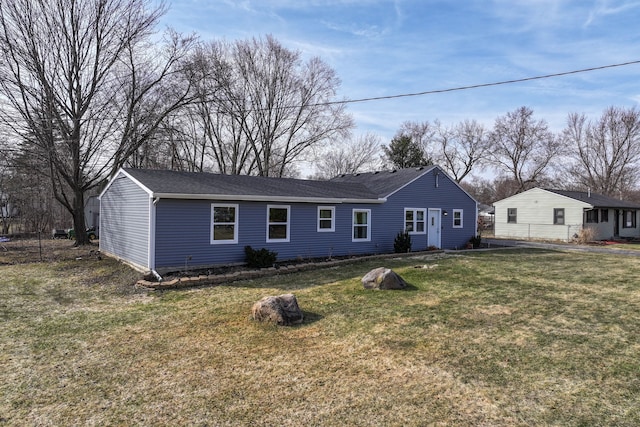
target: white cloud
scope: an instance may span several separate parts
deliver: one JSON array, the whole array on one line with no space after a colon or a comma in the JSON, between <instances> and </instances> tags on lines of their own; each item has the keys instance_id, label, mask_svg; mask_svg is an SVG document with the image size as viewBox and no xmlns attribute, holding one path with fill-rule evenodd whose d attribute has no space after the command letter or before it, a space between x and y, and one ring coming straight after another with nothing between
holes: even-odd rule
<instances>
[{"instance_id":1,"label":"white cloud","mask_svg":"<svg viewBox=\"0 0 640 427\"><path fill-rule=\"evenodd\" d=\"M584 24L585 28L589 26L597 20L608 15L614 15L625 12L635 8L640 8L640 2L617 1L603 0L598 0L596 3L596 7L591 10L587 19Z\"/></svg>"}]
</instances>

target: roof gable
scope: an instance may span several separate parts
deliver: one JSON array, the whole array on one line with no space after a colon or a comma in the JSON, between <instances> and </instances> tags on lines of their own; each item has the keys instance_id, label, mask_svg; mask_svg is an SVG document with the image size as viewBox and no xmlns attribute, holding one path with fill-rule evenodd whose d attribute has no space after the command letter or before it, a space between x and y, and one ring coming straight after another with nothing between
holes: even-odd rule
<instances>
[{"instance_id":1,"label":"roof gable","mask_svg":"<svg viewBox=\"0 0 640 427\"><path fill-rule=\"evenodd\" d=\"M364 173L359 173L347 175L341 175L332 179L331 182L338 182L361 183L367 187L376 194L379 198L387 198L424 176L429 174L433 174L437 177L439 175L445 176L452 183L464 194L476 203L478 202L457 182L453 179L437 165L430 165L411 168L406 168L393 170Z\"/></svg>"},{"instance_id":2,"label":"roof gable","mask_svg":"<svg viewBox=\"0 0 640 427\"><path fill-rule=\"evenodd\" d=\"M435 165L412 168L408 168L385 171L380 171L364 173L348 174L344 174L331 179L330 182L340 183L361 184L366 186L371 191L379 197L387 197L434 169Z\"/></svg>"}]
</instances>

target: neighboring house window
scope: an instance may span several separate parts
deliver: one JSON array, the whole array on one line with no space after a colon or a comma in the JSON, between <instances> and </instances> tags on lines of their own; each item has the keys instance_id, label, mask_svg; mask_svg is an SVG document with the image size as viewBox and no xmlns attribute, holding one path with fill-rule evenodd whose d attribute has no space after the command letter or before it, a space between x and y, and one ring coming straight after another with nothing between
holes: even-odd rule
<instances>
[{"instance_id":1,"label":"neighboring house window","mask_svg":"<svg viewBox=\"0 0 640 427\"><path fill-rule=\"evenodd\" d=\"M463 226L463 210L461 209L453 209L452 213L453 215L453 228L462 228Z\"/></svg>"},{"instance_id":2,"label":"neighboring house window","mask_svg":"<svg viewBox=\"0 0 640 427\"><path fill-rule=\"evenodd\" d=\"M564 208L554 208L553 215L553 224L558 225L564 225L565 221L565 212Z\"/></svg>"},{"instance_id":3,"label":"neighboring house window","mask_svg":"<svg viewBox=\"0 0 640 427\"><path fill-rule=\"evenodd\" d=\"M636 211L632 210L624 210L623 213L623 228L635 228L636 226Z\"/></svg>"},{"instance_id":4,"label":"neighboring house window","mask_svg":"<svg viewBox=\"0 0 640 427\"><path fill-rule=\"evenodd\" d=\"M267 211L268 215L267 222L267 242L288 242L290 238L290 206L282 205L267 205Z\"/></svg>"},{"instance_id":5,"label":"neighboring house window","mask_svg":"<svg viewBox=\"0 0 640 427\"><path fill-rule=\"evenodd\" d=\"M598 214L599 210L597 209L594 209L586 211L586 222L589 223L598 223Z\"/></svg>"},{"instance_id":6,"label":"neighboring house window","mask_svg":"<svg viewBox=\"0 0 640 427\"><path fill-rule=\"evenodd\" d=\"M507 223L517 223L517 208L508 208L507 210L507 214L508 218L507 219Z\"/></svg>"},{"instance_id":7,"label":"neighboring house window","mask_svg":"<svg viewBox=\"0 0 640 427\"><path fill-rule=\"evenodd\" d=\"M426 234L425 220L426 216L426 209L421 209L405 208L405 231L411 234Z\"/></svg>"},{"instance_id":8,"label":"neighboring house window","mask_svg":"<svg viewBox=\"0 0 640 427\"><path fill-rule=\"evenodd\" d=\"M607 209L601 209L600 214L600 221L603 222L608 222L608 218L609 210Z\"/></svg>"},{"instance_id":9,"label":"neighboring house window","mask_svg":"<svg viewBox=\"0 0 640 427\"><path fill-rule=\"evenodd\" d=\"M368 209L353 209L353 224L352 241L370 241L370 221L371 211Z\"/></svg>"},{"instance_id":10,"label":"neighboring house window","mask_svg":"<svg viewBox=\"0 0 640 427\"><path fill-rule=\"evenodd\" d=\"M212 204L211 213L212 220L211 237L211 244L232 244L238 242L238 205L234 204Z\"/></svg>"},{"instance_id":11,"label":"neighboring house window","mask_svg":"<svg viewBox=\"0 0 640 427\"><path fill-rule=\"evenodd\" d=\"M318 217L317 232L335 232L335 207L319 206L318 209Z\"/></svg>"}]
</instances>

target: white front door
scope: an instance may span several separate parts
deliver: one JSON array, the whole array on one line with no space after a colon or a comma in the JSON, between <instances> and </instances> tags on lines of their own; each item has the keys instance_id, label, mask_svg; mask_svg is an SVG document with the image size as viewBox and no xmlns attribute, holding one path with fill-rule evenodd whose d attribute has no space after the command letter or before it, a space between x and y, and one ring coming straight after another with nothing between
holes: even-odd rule
<instances>
[{"instance_id":1,"label":"white front door","mask_svg":"<svg viewBox=\"0 0 640 427\"><path fill-rule=\"evenodd\" d=\"M427 231L428 235L427 240L427 246L432 247L441 248L441 209L431 209L431 207L428 211L428 226Z\"/></svg>"}]
</instances>

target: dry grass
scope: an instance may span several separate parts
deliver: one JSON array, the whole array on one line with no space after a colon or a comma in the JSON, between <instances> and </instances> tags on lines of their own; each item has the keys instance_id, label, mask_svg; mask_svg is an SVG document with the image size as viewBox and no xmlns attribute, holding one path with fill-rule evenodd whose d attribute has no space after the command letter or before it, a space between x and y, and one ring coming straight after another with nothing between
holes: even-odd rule
<instances>
[{"instance_id":1,"label":"dry grass","mask_svg":"<svg viewBox=\"0 0 640 427\"><path fill-rule=\"evenodd\" d=\"M595 240L596 232L594 228L587 226L581 228L578 232L577 239L576 237L575 241L580 244L584 244L592 242Z\"/></svg>"},{"instance_id":2,"label":"dry grass","mask_svg":"<svg viewBox=\"0 0 640 427\"><path fill-rule=\"evenodd\" d=\"M48 262L68 260L74 260L77 258L87 258L95 257L94 253L98 250L98 244L94 243L90 245L75 247L73 240L61 239L46 239L44 238L40 240L34 239L14 239L8 242L0 243L0 266L7 265L40 262Z\"/></svg>"},{"instance_id":3,"label":"dry grass","mask_svg":"<svg viewBox=\"0 0 640 427\"><path fill-rule=\"evenodd\" d=\"M402 275L413 286L405 291L365 291L358 280L379 261L208 288L145 294L131 290L135 275L115 261L86 259L0 267L0 320L0 424L21 425L481 425L640 425L640 288L635 279L640 271L640 259L611 256L529 250L470 253L442 258L390 259L382 262ZM307 319L303 325L287 328L262 325L248 320L252 304L263 296L294 292Z\"/></svg>"}]
</instances>

